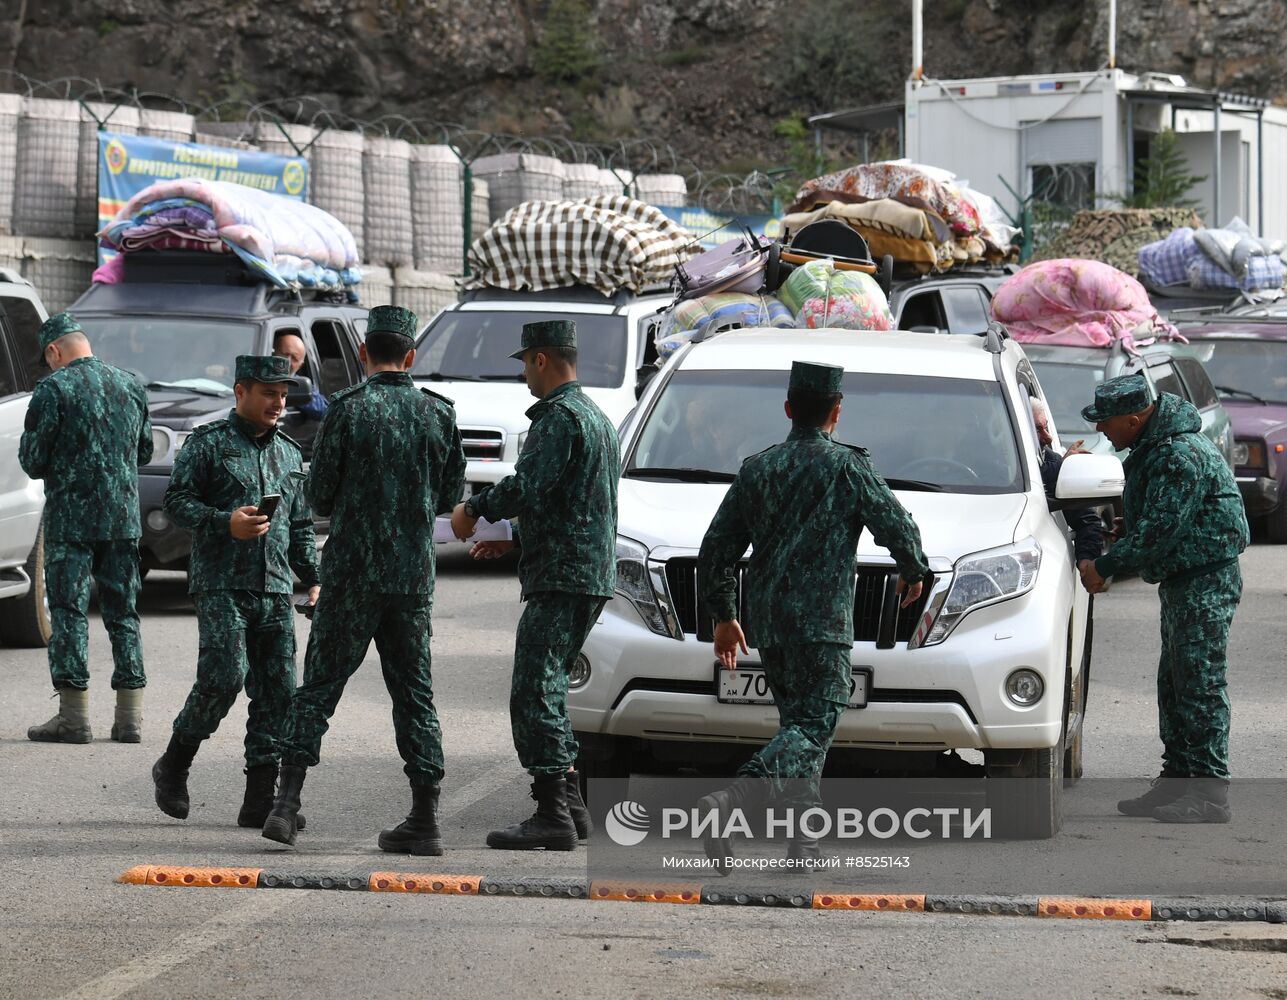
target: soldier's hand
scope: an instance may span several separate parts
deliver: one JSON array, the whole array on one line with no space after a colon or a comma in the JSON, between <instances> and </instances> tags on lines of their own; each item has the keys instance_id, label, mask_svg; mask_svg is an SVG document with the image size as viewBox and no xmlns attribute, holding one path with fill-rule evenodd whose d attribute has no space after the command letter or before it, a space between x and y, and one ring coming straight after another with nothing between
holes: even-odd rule
<instances>
[{"instance_id":1,"label":"soldier's hand","mask_svg":"<svg viewBox=\"0 0 1287 1000\"><path fill-rule=\"evenodd\" d=\"M896 583L895 588L895 593L905 595L900 603L900 608L904 609L912 605L921 596L923 589L923 581L919 580L909 584L906 580L900 577Z\"/></svg>"},{"instance_id":2,"label":"soldier's hand","mask_svg":"<svg viewBox=\"0 0 1287 1000\"><path fill-rule=\"evenodd\" d=\"M1105 535L1115 540L1121 539L1125 534L1125 526L1123 517L1114 517L1111 529L1104 533Z\"/></svg>"},{"instance_id":3,"label":"soldier's hand","mask_svg":"<svg viewBox=\"0 0 1287 1000\"><path fill-rule=\"evenodd\" d=\"M460 503L454 509L451 516L451 525L453 533L459 540L464 541L471 537L475 531L477 519L469 516L464 509L464 504Z\"/></svg>"},{"instance_id":4,"label":"soldier's hand","mask_svg":"<svg viewBox=\"0 0 1287 1000\"><path fill-rule=\"evenodd\" d=\"M309 602L314 605L317 604L320 594L321 586L312 586L308 592Z\"/></svg>"},{"instance_id":5,"label":"soldier's hand","mask_svg":"<svg viewBox=\"0 0 1287 1000\"><path fill-rule=\"evenodd\" d=\"M256 513L257 507L252 505L238 508L232 512L230 523L230 533L237 540L250 540L261 536L267 533L269 529L269 518Z\"/></svg>"},{"instance_id":6,"label":"soldier's hand","mask_svg":"<svg viewBox=\"0 0 1287 1000\"><path fill-rule=\"evenodd\" d=\"M494 540L475 543L469 553L475 560L485 560L499 558L509 552L515 547L513 541L507 540Z\"/></svg>"},{"instance_id":7,"label":"soldier's hand","mask_svg":"<svg viewBox=\"0 0 1287 1000\"><path fill-rule=\"evenodd\" d=\"M1083 586L1089 594L1103 593L1107 588L1107 582L1099 573L1093 560L1086 559L1079 562L1078 566Z\"/></svg>"},{"instance_id":8,"label":"soldier's hand","mask_svg":"<svg viewBox=\"0 0 1287 1000\"><path fill-rule=\"evenodd\" d=\"M744 654L750 655L745 637L739 623L735 620L717 623L714 636L714 647L716 656L725 669L735 669L738 649Z\"/></svg>"}]
</instances>

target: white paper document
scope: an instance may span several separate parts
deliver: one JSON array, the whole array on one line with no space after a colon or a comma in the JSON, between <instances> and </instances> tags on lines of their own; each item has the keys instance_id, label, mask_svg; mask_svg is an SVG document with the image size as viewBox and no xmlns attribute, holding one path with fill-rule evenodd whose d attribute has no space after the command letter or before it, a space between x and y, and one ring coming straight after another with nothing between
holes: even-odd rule
<instances>
[{"instance_id":1,"label":"white paper document","mask_svg":"<svg viewBox=\"0 0 1287 1000\"><path fill-rule=\"evenodd\" d=\"M468 540L469 542L502 540L507 541L512 540L512 528L508 519L493 523L481 518L477 521L474 535ZM437 544L458 541L451 530L451 520L449 516L440 516L435 519L434 540Z\"/></svg>"}]
</instances>

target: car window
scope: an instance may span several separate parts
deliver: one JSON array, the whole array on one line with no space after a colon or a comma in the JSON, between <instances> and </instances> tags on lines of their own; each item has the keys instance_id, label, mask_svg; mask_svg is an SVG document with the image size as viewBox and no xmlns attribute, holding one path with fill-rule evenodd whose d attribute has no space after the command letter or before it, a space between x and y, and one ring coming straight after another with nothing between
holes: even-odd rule
<instances>
[{"instance_id":1,"label":"car window","mask_svg":"<svg viewBox=\"0 0 1287 1000\"><path fill-rule=\"evenodd\" d=\"M989 310L986 300L978 288L964 286L943 288L940 293L947 320L947 329L953 334L982 334L989 328Z\"/></svg>"},{"instance_id":2,"label":"car window","mask_svg":"<svg viewBox=\"0 0 1287 1000\"><path fill-rule=\"evenodd\" d=\"M943 311L942 301L938 291L922 291L910 295L905 299L899 315L898 329L909 330L919 327L931 327L942 330L947 328L947 321Z\"/></svg>"},{"instance_id":3,"label":"car window","mask_svg":"<svg viewBox=\"0 0 1287 1000\"><path fill-rule=\"evenodd\" d=\"M159 388L190 388L200 392L231 393L235 378L235 359L238 355L258 353L258 327L254 324L169 316L126 316L96 317L85 321L94 353L106 362L137 375L144 384Z\"/></svg>"},{"instance_id":4,"label":"car window","mask_svg":"<svg viewBox=\"0 0 1287 1000\"><path fill-rule=\"evenodd\" d=\"M18 393L21 389L20 385L14 371L11 367L7 351L4 343L0 343L0 398Z\"/></svg>"},{"instance_id":5,"label":"car window","mask_svg":"<svg viewBox=\"0 0 1287 1000\"><path fill-rule=\"evenodd\" d=\"M26 385L30 387L50 372L43 362L43 353L39 348L38 331L43 322L36 306L26 298L14 297L4 297L3 308L14 368L25 374Z\"/></svg>"},{"instance_id":6,"label":"car window","mask_svg":"<svg viewBox=\"0 0 1287 1000\"><path fill-rule=\"evenodd\" d=\"M1237 398L1237 392L1248 393L1270 402L1287 402L1287 341L1267 340L1204 340L1201 344L1214 348L1212 358L1206 362L1206 370L1211 380L1221 393L1234 390L1231 398Z\"/></svg>"},{"instance_id":7,"label":"car window","mask_svg":"<svg viewBox=\"0 0 1287 1000\"><path fill-rule=\"evenodd\" d=\"M576 322L578 349L577 365L579 382L587 386L617 388L625 383L625 367L629 333L625 317L611 314L468 310L448 310L438 316L421 338L412 372L416 376L437 376L447 380L482 381L522 381L522 363L508 356L519 348L522 327L525 323L565 319Z\"/></svg>"},{"instance_id":8,"label":"car window","mask_svg":"<svg viewBox=\"0 0 1287 1000\"><path fill-rule=\"evenodd\" d=\"M1048 409L1058 433L1064 438L1094 430L1094 424L1087 422L1081 415L1082 408L1093 403L1096 385L1104 379L1104 370L1098 366L1082 365L1033 360L1033 365L1045 396Z\"/></svg>"},{"instance_id":9,"label":"car window","mask_svg":"<svg viewBox=\"0 0 1287 1000\"><path fill-rule=\"evenodd\" d=\"M1202 409L1217 405L1219 401L1218 395L1201 363L1195 359L1187 358L1178 358L1175 363L1189 392L1190 397L1195 406Z\"/></svg>"},{"instance_id":10,"label":"car window","mask_svg":"<svg viewBox=\"0 0 1287 1000\"><path fill-rule=\"evenodd\" d=\"M1188 400L1188 394L1173 366L1169 361L1163 363L1149 366L1149 372L1152 377L1157 393L1167 392Z\"/></svg>"},{"instance_id":11,"label":"car window","mask_svg":"<svg viewBox=\"0 0 1287 1000\"><path fill-rule=\"evenodd\" d=\"M350 351L344 341L344 331L335 320L319 320L312 323L310 329L319 360L319 370L317 374L318 387L324 396L329 397L357 381L356 366L349 362Z\"/></svg>"},{"instance_id":12,"label":"car window","mask_svg":"<svg viewBox=\"0 0 1287 1000\"><path fill-rule=\"evenodd\" d=\"M1023 477L1013 424L999 383L964 379L846 373L844 383L845 398L835 439L867 448L877 471L884 477L928 482L949 492L988 494L1022 491ZM790 427L783 414L785 372L736 371L678 371L667 383L636 438L627 469L705 470L719 476L732 476L747 457L785 439Z\"/></svg>"}]
</instances>

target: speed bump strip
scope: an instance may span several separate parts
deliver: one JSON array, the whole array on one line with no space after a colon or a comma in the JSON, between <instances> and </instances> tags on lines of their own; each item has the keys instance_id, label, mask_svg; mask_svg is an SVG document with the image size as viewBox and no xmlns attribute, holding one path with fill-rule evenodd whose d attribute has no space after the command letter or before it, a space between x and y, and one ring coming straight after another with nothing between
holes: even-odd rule
<instances>
[{"instance_id":1,"label":"speed bump strip","mask_svg":"<svg viewBox=\"0 0 1287 1000\"><path fill-rule=\"evenodd\" d=\"M368 880L369 891L382 892L421 893L453 895L477 895L482 879L482 875L463 875L429 874L386 872L376 872L371 874Z\"/></svg>"},{"instance_id":2,"label":"speed bump strip","mask_svg":"<svg viewBox=\"0 0 1287 1000\"><path fill-rule=\"evenodd\" d=\"M592 900L892 912L916 912L1149 921L1261 921L1287 923L1287 900L1205 897L1148 900L1089 897L825 893L792 888L741 888L721 880L710 884L583 879L544 875L492 877L475 875L393 872L318 874L271 872L256 868L137 865L119 875L117 882L143 886L225 888L289 888L464 895L588 899Z\"/></svg>"},{"instance_id":3,"label":"speed bump strip","mask_svg":"<svg viewBox=\"0 0 1287 1000\"><path fill-rule=\"evenodd\" d=\"M905 894L859 894L837 893L817 894L813 896L812 908L817 909L843 909L870 910L892 912L924 912L926 896Z\"/></svg>"},{"instance_id":4,"label":"speed bump strip","mask_svg":"<svg viewBox=\"0 0 1287 1000\"><path fill-rule=\"evenodd\" d=\"M699 904L702 899L702 885L698 883L640 883L612 880L596 880L591 883L589 899L598 901L661 902L677 904Z\"/></svg>"},{"instance_id":5,"label":"speed bump strip","mask_svg":"<svg viewBox=\"0 0 1287 1000\"><path fill-rule=\"evenodd\" d=\"M1038 916L1042 917L1123 920L1151 920L1151 901L1139 899L1116 899L1064 897L1041 897L1038 901Z\"/></svg>"}]
</instances>

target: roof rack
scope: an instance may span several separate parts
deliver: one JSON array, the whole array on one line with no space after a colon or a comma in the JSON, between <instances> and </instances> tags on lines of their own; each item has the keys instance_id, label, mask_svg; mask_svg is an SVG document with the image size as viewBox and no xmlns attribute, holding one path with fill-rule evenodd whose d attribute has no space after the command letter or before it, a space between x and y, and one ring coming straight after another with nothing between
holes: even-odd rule
<instances>
[{"instance_id":1,"label":"roof rack","mask_svg":"<svg viewBox=\"0 0 1287 1000\"><path fill-rule=\"evenodd\" d=\"M589 285L575 285L535 291L520 291L491 287L466 290L461 293L459 301L464 302L495 301L543 301L589 303L604 305L623 305L638 297L671 292L669 286L649 286L639 292L634 292L628 289L620 289L611 295L605 295Z\"/></svg>"},{"instance_id":2,"label":"roof rack","mask_svg":"<svg viewBox=\"0 0 1287 1000\"><path fill-rule=\"evenodd\" d=\"M1005 341L1012 339L1006 328L994 321L989 323L987 330L983 334L985 350L993 354L1002 354L1005 349Z\"/></svg>"}]
</instances>

